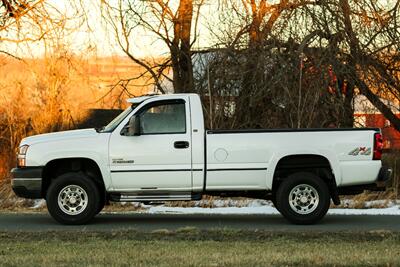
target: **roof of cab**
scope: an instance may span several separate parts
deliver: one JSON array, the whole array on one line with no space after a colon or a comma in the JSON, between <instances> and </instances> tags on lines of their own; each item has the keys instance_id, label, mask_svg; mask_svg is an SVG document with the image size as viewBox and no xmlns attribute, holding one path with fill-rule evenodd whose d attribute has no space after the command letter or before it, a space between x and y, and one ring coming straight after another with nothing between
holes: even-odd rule
<instances>
[{"instance_id":1,"label":"roof of cab","mask_svg":"<svg viewBox=\"0 0 400 267\"><path fill-rule=\"evenodd\" d=\"M186 94L155 94L145 95L138 97L131 98L127 99L127 102L133 104L138 104L146 100L151 98L158 97L167 98L167 99L172 97L175 96L175 97L179 96L183 96L196 95L192 93L188 93Z\"/></svg>"},{"instance_id":2,"label":"roof of cab","mask_svg":"<svg viewBox=\"0 0 400 267\"><path fill-rule=\"evenodd\" d=\"M142 102L148 99L159 95L143 95L145 96L136 97L127 99L127 102L133 104L137 104Z\"/></svg>"}]
</instances>

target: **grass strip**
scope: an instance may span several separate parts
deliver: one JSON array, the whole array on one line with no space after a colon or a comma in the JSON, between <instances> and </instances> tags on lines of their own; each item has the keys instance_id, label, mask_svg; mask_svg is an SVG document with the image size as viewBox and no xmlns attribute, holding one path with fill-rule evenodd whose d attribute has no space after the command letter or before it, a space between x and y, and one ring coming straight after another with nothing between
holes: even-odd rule
<instances>
[{"instance_id":1,"label":"grass strip","mask_svg":"<svg viewBox=\"0 0 400 267\"><path fill-rule=\"evenodd\" d=\"M84 231L78 232L0 232L0 266L7 266L80 266L85 265L96 266L275 266L400 266L400 233L382 231L353 233L348 232L332 233L294 233L222 229L206 230L201 230L194 228L183 228L175 231L162 229L150 232L133 231L95 232Z\"/></svg>"}]
</instances>

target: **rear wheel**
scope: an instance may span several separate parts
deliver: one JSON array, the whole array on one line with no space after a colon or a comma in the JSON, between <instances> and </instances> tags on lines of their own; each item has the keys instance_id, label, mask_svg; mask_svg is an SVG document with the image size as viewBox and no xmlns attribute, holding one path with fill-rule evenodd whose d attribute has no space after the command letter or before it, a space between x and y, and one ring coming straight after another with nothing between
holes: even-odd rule
<instances>
[{"instance_id":1,"label":"rear wheel","mask_svg":"<svg viewBox=\"0 0 400 267\"><path fill-rule=\"evenodd\" d=\"M278 209L285 218L291 222L297 224L312 224L317 222L323 218L329 209L330 199L329 189L326 183L319 177L312 173L304 172L300 172L288 176L279 186L276 195L276 204Z\"/></svg>"},{"instance_id":2,"label":"rear wheel","mask_svg":"<svg viewBox=\"0 0 400 267\"><path fill-rule=\"evenodd\" d=\"M80 224L84 224L90 221L96 214L100 207L100 198L99 191L95 183L85 175L81 173L68 173L60 176L51 183L46 196L48 210L51 216L57 221L63 224L71 224L75 225Z\"/></svg>"}]
</instances>

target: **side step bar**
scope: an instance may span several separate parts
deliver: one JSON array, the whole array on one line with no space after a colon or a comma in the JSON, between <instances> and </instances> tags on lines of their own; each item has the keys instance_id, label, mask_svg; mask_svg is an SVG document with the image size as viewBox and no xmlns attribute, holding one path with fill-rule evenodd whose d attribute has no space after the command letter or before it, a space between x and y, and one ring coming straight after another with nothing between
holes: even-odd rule
<instances>
[{"instance_id":1,"label":"side step bar","mask_svg":"<svg viewBox=\"0 0 400 267\"><path fill-rule=\"evenodd\" d=\"M196 200L200 200L203 194L199 193L179 194L173 194L171 191L171 194L153 194L149 195L145 194L120 193L111 193L110 195L110 199L111 201L122 202L131 202L154 201L179 201Z\"/></svg>"}]
</instances>

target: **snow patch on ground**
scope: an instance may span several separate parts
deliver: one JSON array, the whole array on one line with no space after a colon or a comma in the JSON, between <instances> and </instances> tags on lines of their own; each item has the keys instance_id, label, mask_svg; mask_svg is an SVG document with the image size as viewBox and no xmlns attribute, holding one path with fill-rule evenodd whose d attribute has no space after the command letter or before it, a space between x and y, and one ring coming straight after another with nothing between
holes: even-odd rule
<instances>
[{"instance_id":1,"label":"snow patch on ground","mask_svg":"<svg viewBox=\"0 0 400 267\"><path fill-rule=\"evenodd\" d=\"M204 208L203 205L208 204L201 201L196 201L193 207L169 207L164 205L154 206L143 206L145 209L144 213L158 214L162 213L177 214L261 214L266 215L279 214L279 212L270 201L264 200L250 200L246 201L228 200L214 200L212 204L213 208ZM376 200L372 201L365 201L363 209L345 208L333 208L328 211L328 214L337 215L400 215L400 200ZM354 204L352 200L344 200L344 206L351 206ZM370 208L370 207L382 206L384 208Z\"/></svg>"},{"instance_id":2,"label":"snow patch on ground","mask_svg":"<svg viewBox=\"0 0 400 267\"><path fill-rule=\"evenodd\" d=\"M46 203L47 202L43 199L35 199L32 207L31 208L35 209L39 209L45 207Z\"/></svg>"},{"instance_id":3,"label":"snow patch on ground","mask_svg":"<svg viewBox=\"0 0 400 267\"><path fill-rule=\"evenodd\" d=\"M400 215L400 206L396 205L388 208L379 208L359 209L348 209L344 208L330 209L327 214L342 215Z\"/></svg>"},{"instance_id":4,"label":"snow patch on ground","mask_svg":"<svg viewBox=\"0 0 400 267\"><path fill-rule=\"evenodd\" d=\"M392 207L398 205L399 207L400 203L400 200L393 200L388 199L384 199L380 200L366 201L362 203L363 208L378 208L376 207L383 208ZM360 204L359 202L355 201L352 199L344 199L342 200L341 201L341 206L343 206L346 208L352 207L356 205L358 203L358 205Z\"/></svg>"},{"instance_id":5,"label":"snow patch on ground","mask_svg":"<svg viewBox=\"0 0 400 267\"><path fill-rule=\"evenodd\" d=\"M152 206L145 211L146 213L155 214L165 213L176 214L260 214L267 215L280 214L275 208L271 206L251 207L234 207L212 208L190 207L186 208L178 207ZM337 215L400 215L400 206L392 206L394 207L384 208L358 209L336 208L328 210L328 214Z\"/></svg>"}]
</instances>

